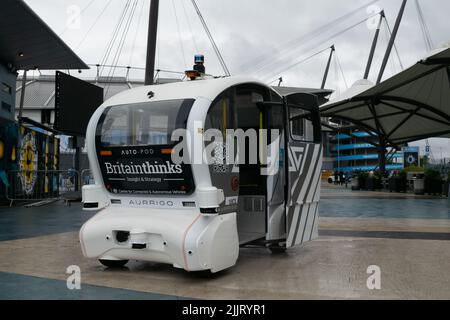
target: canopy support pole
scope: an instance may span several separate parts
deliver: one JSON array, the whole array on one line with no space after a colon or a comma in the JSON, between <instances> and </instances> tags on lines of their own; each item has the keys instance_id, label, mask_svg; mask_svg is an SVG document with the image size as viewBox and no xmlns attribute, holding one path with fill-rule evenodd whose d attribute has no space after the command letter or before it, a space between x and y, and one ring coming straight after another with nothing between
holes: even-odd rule
<instances>
[{"instance_id":1,"label":"canopy support pole","mask_svg":"<svg viewBox=\"0 0 450 320\"><path fill-rule=\"evenodd\" d=\"M327 64L325 71L324 76L321 87L321 89L324 89L325 87L329 72L330 67L333 54L335 50L335 46L333 44L330 48L331 50Z\"/></svg>"},{"instance_id":2,"label":"canopy support pole","mask_svg":"<svg viewBox=\"0 0 450 320\"><path fill-rule=\"evenodd\" d=\"M154 84L155 58L156 54L157 36L158 17L159 7L159 0L151 0L149 15L148 35L147 44L146 66L145 73L145 85L150 85Z\"/></svg>"},{"instance_id":3,"label":"canopy support pole","mask_svg":"<svg viewBox=\"0 0 450 320\"><path fill-rule=\"evenodd\" d=\"M379 165L380 171L382 176L384 176L386 172L386 144L383 138L381 137L380 136L379 155Z\"/></svg>"},{"instance_id":4,"label":"canopy support pole","mask_svg":"<svg viewBox=\"0 0 450 320\"><path fill-rule=\"evenodd\" d=\"M376 30L371 49L370 53L365 72L364 77L365 80L367 80L369 76L373 60L377 45L382 22L385 17L385 15L384 10L380 12L380 19Z\"/></svg>"},{"instance_id":5,"label":"canopy support pole","mask_svg":"<svg viewBox=\"0 0 450 320\"><path fill-rule=\"evenodd\" d=\"M380 71L376 84L379 84L381 81L388 62L391 53L393 48L398 31L402 20L405 9L407 2L407 0L403 0L393 31L384 57Z\"/></svg>"},{"instance_id":6,"label":"canopy support pole","mask_svg":"<svg viewBox=\"0 0 450 320\"><path fill-rule=\"evenodd\" d=\"M450 84L450 67L448 67L446 68L447 76L449 82Z\"/></svg>"},{"instance_id":7,"label":"canopy support pole","mask_svg":"<svg viewBox=\"0 0 450 320\"><path fill-rule=\"evenodd\" d=\"M20 123L23 116L23 111L25 94L27 77L27 70L24 70L22 77L22 83L20 100L19 109L18 120Z\"/></svg>"},{"instance_id":8,"label":"canopy support pole","mask_svg":"<svg viewBox=\"0 0 450 320\"><path fill-rule=\"evenodd\" d=\"M78 136L74 136L73 138L75 142L75 147L74 160L73 158L74 164L75 175L74 178L74 191L80 191L80 183L81 175L80 177L81 167L81 159L82 149L80 145L80 141L82 138Z\"/></svg>"}]
</instances>

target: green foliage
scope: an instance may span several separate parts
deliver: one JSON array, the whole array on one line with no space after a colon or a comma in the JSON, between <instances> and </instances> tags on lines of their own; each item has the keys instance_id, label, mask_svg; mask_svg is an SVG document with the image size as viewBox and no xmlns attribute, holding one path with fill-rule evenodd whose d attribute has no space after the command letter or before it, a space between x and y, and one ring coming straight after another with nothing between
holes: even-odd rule
<instances>
[{"instance_id":1,"label":"green foliage","mask_svg":"<svg viewBox=\"0 0 450 320\"><path fill-rule=\"evenodd\" d=\"M369 173L367 172L359 172L358 174L358 178L361 179L367 179L369 177Z\"/></svg>"},{"instance_id":2,"label":"green foliage","mask_svg":"<svg viewBox=\"0 0 450 320\"><path fill-rule=\"evenodd\" d=\"M423 167L411 166L412 167L408 167L402 170L406 171L405 172L405 173L416 172L424 172L424 168Z\"/></svg>"},{"instance_id":3,"label":"green foliage","mask_svg":"<svg viewBox=\"0 0 450 320\"><path fill-rule=\"evenodd\" d=\"M402 169L399 174L398 176L401 178L406 180L407 176L407 171L404 169Z\"/></svg>"},{"instance_id":4,"label":"green foliage","mask_svg":"<svg viewBox=\"0 0 450 320\"><path fill-rule=\"evenodd\" d=\"M425 171L425 177L429 179L433 179L437 180L441 179L441 175L439 171L434 169L428 168Z\"/></svg>"}]
</instances>

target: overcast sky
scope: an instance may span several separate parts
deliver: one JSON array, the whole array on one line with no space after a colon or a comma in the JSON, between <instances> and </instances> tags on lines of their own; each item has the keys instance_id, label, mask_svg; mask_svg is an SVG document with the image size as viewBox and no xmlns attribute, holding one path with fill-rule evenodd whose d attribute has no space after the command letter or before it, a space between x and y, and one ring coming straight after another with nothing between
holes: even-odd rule
<instances>
[{"instance_id":1,"label":"overcast sky","mask_svg":"<svg viewBox=\"0 0 450 320\"><path fill-rule=\"evenodd\" d=\"M382 0L368 7L369 0L197 0L198 5L231 73L250 75L267 82L283 77L283 85L291 86L320 87L329 52L326 48L334 44L338 58L333 60L327 84L328 88L341 92L363 76L374 33L372 26L376 23L376 18L363 23L338 36L337 34L369 17L383 8L392 29L402 0ZM105 56L110 39L127 2L122 0L26 0L27 4L88 64L100 63ZM224 74L190 0L161 0L158 40L157 68L181 72L192 67L193 54L200 53L205 55L207 72L216 75ZM130 11L136 1L136 7L123 48L115 64L124 66L145 67L145 62L148 15L150 0L130 0ZM414 0L409 0L397 40L397 46L401 61L405 67L412 65L427 53ZM450 9L450 0L421 0L421 6L434 46L438 47L450 41L448 13ZM383 25L377 52L370 77L373 82L376 78L387 43L387 30ZM450 157L450 140L432 139L432 149L435 157ZM385 73L385 79L402 70L397 56L393 53ZM106 63L112 64L125 23ZM330 22L358 8L362 8L353 15L331 26ZM131 78L143 79L144 73L140 70L133 70L130 74ZM95 77L94 68L76 76ZM117 76L125 76L126 69L117 68L113 73ZM323 50L323 52L292 68L287 68ZM104 69L102 75L107 76L112 74L112 70ZM75 18L77 12L81 12L79 19ZM165 77L177 75L164 73ZM340 72L338 60L342 68Z\"/></svg>"}]
</instances>

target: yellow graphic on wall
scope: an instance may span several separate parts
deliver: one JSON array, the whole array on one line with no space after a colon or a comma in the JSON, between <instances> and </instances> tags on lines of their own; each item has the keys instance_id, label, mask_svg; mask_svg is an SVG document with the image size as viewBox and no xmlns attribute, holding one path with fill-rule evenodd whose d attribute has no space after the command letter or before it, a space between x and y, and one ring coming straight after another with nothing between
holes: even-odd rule
<instances>
[{"instance_id":1,"label":"yellow graphic on wall","mask_svg":"<svg viewBox=\"0 0 450 320\"><path fill-rule=\"evenodd\" d=\"M45 140L45 144L44 161L45 174L44 185L44 192L47 193L49 192L49 179L48 175L49 163L49 138L48 136Z\"/></svg>"},{"instance_id":2,"label":"yellow graphic on wall","mask_svg":"<svg viewBox=\"0 0 450 320\"><path fill-rule=\"evenodd\" d=\"M31 133L27 133L23 138L21 143L19 163L20 169L20 177L23 189L27 195L32 194L36 182L37 176L37 172L38 154L36 145L35 136Z\"/></svg>"},{"instance_id":3,"label":"yellow graphic on wall","mask_svg":"<svg viewBox=\"0 0 450 320\"><path fill-rule=\"evenodd\" d=\"M54 137L54 142L53 147L54 145L53 158L53 170L58 170L59 162L58 164L59 148L59 139L55 138Z\"/></svg>"}]
</instances>

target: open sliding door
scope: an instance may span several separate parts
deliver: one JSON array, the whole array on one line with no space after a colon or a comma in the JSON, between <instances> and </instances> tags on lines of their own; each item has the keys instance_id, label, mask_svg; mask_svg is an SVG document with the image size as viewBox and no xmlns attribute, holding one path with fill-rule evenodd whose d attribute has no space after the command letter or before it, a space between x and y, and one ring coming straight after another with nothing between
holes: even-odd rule
<instances>
[{"instance_id":1,"label":"open sliding door","mask_svg":"<svg viewBox=\"0 0 450 320\"><path fill-rule=\"evenodd\" d=\"M284 99L286 103L287 131L286 137L287 176L286 192L287 196L286 203L286 226L287 236L286 247L293 247L312 240L318 236L318 207L320 196L320 182L322 162L321 125L317 97L313 95L301 93L288 96Z\"/></svg>"}]
</instances>

